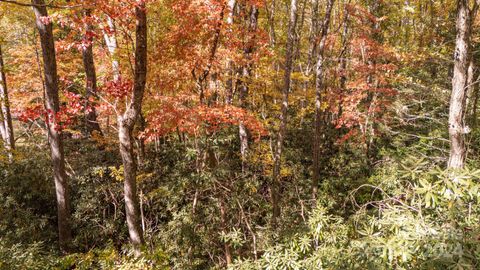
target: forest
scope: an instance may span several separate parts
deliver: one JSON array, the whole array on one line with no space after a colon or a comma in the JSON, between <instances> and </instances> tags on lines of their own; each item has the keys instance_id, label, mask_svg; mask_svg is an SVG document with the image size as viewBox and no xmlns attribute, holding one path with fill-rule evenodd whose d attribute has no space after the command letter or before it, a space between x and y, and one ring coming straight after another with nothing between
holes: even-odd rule
<instances>
[{"instance_id":1,"label":"forest","mask_svg":"<svg viewBox=\"0 0 480 270\"><path fill-rule=\"evenodd\" d=\"M478 111L480 92L480 0L0 0L0 269L85 269L164 270L227 269L231 270L398 269L480 269L480 131Z\"/></svg>"}]
</instances>

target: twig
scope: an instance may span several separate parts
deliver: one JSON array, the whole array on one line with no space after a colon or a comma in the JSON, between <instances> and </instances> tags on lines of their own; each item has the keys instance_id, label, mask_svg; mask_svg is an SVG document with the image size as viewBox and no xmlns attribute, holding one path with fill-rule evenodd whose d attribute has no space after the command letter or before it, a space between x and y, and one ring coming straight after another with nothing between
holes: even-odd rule
<instances>
[{"instance_id":1,"label":"twig","mask_svg":"<svg viewBox=\"0 0 480 270\"><path fill-rule=\"evenodd\" d=\"M90 5L74 5L68 6L56 5L52 4L53 2L53 0L48 3L44 4L39 4L25 3L12 0L0 0L0 2L3 2L9 4L14 4L19 6L30 7L45 7L61 9L66 9L81 8L85 8L94 7Z\"/></svg>"}]
</instances>

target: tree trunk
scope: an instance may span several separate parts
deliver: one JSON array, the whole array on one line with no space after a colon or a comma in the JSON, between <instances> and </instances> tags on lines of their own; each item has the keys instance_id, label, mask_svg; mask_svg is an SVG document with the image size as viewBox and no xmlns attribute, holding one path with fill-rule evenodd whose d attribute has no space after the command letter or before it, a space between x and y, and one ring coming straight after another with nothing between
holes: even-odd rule
<instances>
[{"instance_id":1,"label":"tree trunk","mask_svg":"<svg viewBox=\"0 0 480 270\"><path fill-rule=\"evenodd\" d=\"M136 181L136 166L134 157L133 146L132 129L124 118L120 116L118 119L118 124L120 149L120 153L122 158L124 171L124 195L125 201L126 217L130 240L134 248L136 255L140 254L141 247L144 243L140 220L140 213Z\"/></svg>"},{"instance_id":2,"label":"tree trunk","mask_svg":"<svg viewBox=\"0 0 480 270\"><path fill-rule=\"evenodd\" d=\"M305 18L307 4L307 0L302 1L304 2L299 3L299 7L301 7L301 15L299 19L300 19L297 23L297 27L295 31L295 39L294 43L296 44L300 44L302 39L303 29ZM295 61L301 57L301 46L296 46L296 47L293 54L293 61Z\"/></svg>"},{"instance_id":3,"label":"tree trunk","mask_svg":"<svg viewBox=\"0 0 480 270\"><path fill-rule=\"evenodd\" d=\"M349 34L349 19L350 15L346 4L345 4L344 12L344 16L342 24L341 44L342 48L339 58L339 77L340 89L342 92L346 92L347 74L347 58L349 51L349 46L348 42ZM339 102L338 108L337 119L340 119L343 113L343 109L342 102ZM341 129L337 129L338 135L342 133ZM342 99L344 97L339 97Z\"/></svg>"},{"instance_id":4,"label":"tree trunk","mask_svg":"<svg viewBox=\"0 0 480 270\"><path fill-rule=\"evenodd\" d=\"M268 25L269 41L270 45L273 47L275 46L276 42L275 24L276 0L271 0L270 7L267 0L265 2L265 6L267 14Z\"/></svg>"},{"instance_id":5,"label":"tree trunk","mask_svg":"<svg viewBox=\"0 0 480 270\"><path fill-rule=\"evenodd\" d=\"M230 106L233 102L234 84L233 86L235 72L234 71L235 67L234 62L232 59L228 59L228 68L227 66L228 72L226 86L225 103ZM232 31L233 27L234 18L235 14L234 10L236 5L236 0L228 0L228 7L229 11L227 19L227 23L231 29L228 31Z\"/></svg>"},{"instance_id":6,"label":"tree trunk","mask_svg":"<svg viewBox=\"0 0 480 270\"><path fill-rule=\"evenodd\" d=\"M309 48L309 52L307 58L306 76L309 76L313 68L313 64L314 58L316 54L318 45L316 40L318 35L318 18L319 0L312 0L312 7L311 24L309 42L310 47Z\"/></svg>"},{"instance_id":7,"label":"tree trunk","mask_svg":"<svg viewBox=\"0 0 480 270\"><path fill-rule=\"evenodd\" d=\"M309 37L309 45L305 70L304 74L306 78L310 77L314 65L313 64L314 58L316 54L318 44L316 39L318 34L318 16L319 16L318 12L319 0L311 0L311 21ZM300 100L300 104L301 110L305 110L307 106L308 102L308 89L310 82L309 80L305 80L302 84L304 95L302 99ZM303 113L300 120L300 124L303 124L304 120Z\"/></svg>"},{"instance_id":8,"label":"tree trunk","mask_svg":"<svg viewBox=\"0 0 480 270\"><path fill-rule=\"evenodd\" d=\"M324 75L324 53L330 22L331 14L334 2L334 0L328 0L325 16L322 25L319 41L315 77L315 90L316 94L315 107L315 129L314 138L313 161L313 173L312 194L312 198L316 199L317 190L320 182L320 163L321 141L320 143L322 132L322 110L321 106L322 98L322 92L324 88L324 83L323 79Z\"/></svg>"},{"instance_id":9,"label":"tree trunk","mask_svg":"<svg viewBox=\"0 0 480 270\"><path fill-rule=\"evenodd\" d=\"M465 112L465 116L468 116L468 112L470 105L475 89L474 76L476 67L474 62L473 57L470 57L467 72L467 88L466 93Z\"/></svg>"},{"instance_id":10,"label":"tree trunk","mask_svg":"<svg viewBox=\"0 0 480 270\"><path fill-rule=\"evenodd\" d=\"M0 135L2 139L2 146L4 146L7 150L6 139L6 132L4 120L6 118L4 118L2 110L0 110Z\"/></svg>"},{"instance_id":11,"label":"tree trunk","mask_svg":"<svg viewBox=\"0 0 480 270\"><path fill-rule=\"evenodd\" d=\"M110 33L104 32L104 38L111 58L111 62L113 77L114 81L118 81L120 77L120 65L117 59L117 57L116 53L118 45L117 44L117 40L115 34L116 33ZM116 28L114 23L111 17L107 16L107 23L110 30L114 32Z\"/></svg>"},{"instance_id":12,"label":"tree trunk","mask_svg":"<svg viewBox=\"0 0 480 270\"><path fill-rule=\"evenodd\" d=\"M44 0L32 0L33 8L36 18L36 25L40 35L44 66L45 88L45 106L48 113L47 128L48 126L48 137L51 153L57 201L59 239L60 248L63 252L67 252L71 242L70 213L70 203L65 164L63 144L61 128L58 123L56 114L60 111L59 103L58 80L54 41L52 30L52 23L45 23L42 19L48 17L48 15Z\"/></svg>"},{"instance_id":13,"label":"tree trunk","mask_svg":"<svg viewBox=\"0 0 480 270\"><path fill-rule=\"evenodd\" d=\"M120 74L121 74L119 61L117 59L117 41L115 32L116 28L114 23L111 17L107 15L107 22L110 32L104 31L104 39L108 50L110 55L112 72L113 76L113 79L116 83L120 78ZM110 127L110 116L111 115L107 114L106 127L106 133L109 133Z\"/></svg>"},{"instance_id":14,"label":"tree trunk","mask_svg":"<svg viewBox=\"0 0 480 270\"><path fill-rule=\"evenodd\" d=\"M251 62L252 54L255 48L255 34L253 34L252 38L247 40L244 50L244 56L247 62L241 69L241 73L242 81L240 85L240 94L239 92L240 107L246 109L247 107L247 100L249 89L248 84L250 78L252 74L252 66ZM243 122L239 122L239 131L240 145L242 161L242 172L246 171L245 170L245 164L246 156L248 149L248 135L247 130ZM250 10L248 18L248 33L254 33L257 31L258 19L259 11L257 7L253 5Z\"/></svg>"},{"instance_id":15,"label":"tree trunk","mask_svg":"<svg viewBox=\"0 0 480 270\"><path fill-rule=\"evenodd\" d=\"M93 52L93 38L89 33L93 29L92 25L88 21L88 19L91 15L91 10L87 9L85 12L85 16L87 20L87 22L85 26L86 30L84 37L84 41L87 45L83 48L82 53L83 62L86 75L86 88L85 101L86 109L85 116L86 134L91 135L95 130L100 134L102 134L100 126L97 120L97 115L94 102L90 102L90 98L93 96L95 99L97 92L97 82L96 75Z\"/></svg>"},{"instance_id":16,"label":"tree trunk","mask_svg":"<svg viewBox=\"0 0 480 270\"><path fill-rule=\"evenodd\" d=\"M146 121L142 113L141 112L138 118L138 128L137 132L140 133L135 139L137 146L137 161L140 166L144 163L145 155L145 140L139 135L145 131L146 127Z\"/></svg>"},{"instance_id":17,"label":"tree trunk","mask_svg":"<svg viewBox=\"0 0 480 270\"><path fill-rule=\"evenodd\" d=\"M478 81L475 81L475 77L477 73L477 68L474 61L473 54L470 58L468 70L467 81L467 99L465 107L466 112L465 113L467 123L471 126L472 130L476 125L476 121L475 116L476 112L476 108L478 101L478 86L477 88Z\"/></svg>"},{"instance_id":18,"label":"tree trunk","mask_svg":"<svg viewBox=\"0 0 480 270\"><path fill-rule=\"evenodd\" d=\"M476 86L475 88L474 86L474 92L473 90L472 96L473 100L472 105L471 121L472 129L475 129L477 126L477 111L479 95L479 91L480 87ZM477 79L478 82L480 80L480 76L478 76Z\"/></svg>"},{"instance_id":19,"label":"tree trunk","mask_svg":"<svg viewBox=\"0 0 480 270\"><path fill-rule=\"evenodd\" d=\"M241 154L242 172L245 172L246 168L245 169L246 163L246 157L248 149L248 133L246 128L243 122L241 121L240 120L239 127L240 149Z\"/></svg>"},{"instance_id":20,"label":"tree trunk","mask_svg":"<svg viewBox=\"0 0 480 270\"><path fill-rule=\"evenodd\" d=\"M220 208L220 214L221 228L223 233L226 234L227 232L227 222L225 206L223 199L223 196L221 195L219 206ZM232 254L229 243L226 241L224 241L224 248L226 264L227 268L232 262Z\"/></svg>"},{"instance_id":21,"label":"tree trunk","mask_svg":"<svg viewBox=\"0 0 480 270\"><path fill-rule=\"evenodd\" d=\"M2 131L2 135L5 145L5 147L9 155L9 159L12 160L13 156L11 151L15 149L15 144L14 137L12 120L10 110L10 105L8 95L6 78L5 73L3 57L1 45L0 46L0 105L1 111L0 116L0 120L2 123L3 130Z\"/></svg>"},{"instance_id":22,"label":"tree trunk","mask_svg":"<svg viewBox=\"0 0 480 270\"><path fill-rule=\"evenodd\" d=\"M342 26L343 30L342 31L341 38L342 46L342 50L340 54L339 64L340 76L340 89L345 92L346 88L347 76L346 77L347 67L348 43L349 29L349 12L347 8L345 8L344 12L345 12L343 21ZM339 117L341 114L341 108L339 111Z\"/></svg>"},{"instance_id":23,"label":"tree trunk","mask_svg":"<svg viewBox=\"0 0 480 270\"><path fill-rule=\"evenodd\" d=\"M468 5L469 0L457 0L456 45L454 56L454 72L452 82L452 92L450 101L449 118L450 153L448 164L448 168L463 168L465 164L466 149L464 140L465 130L464 120L467 84L467 74L469 62L470 49L471 15Z\"/></svg>"},{"instance_id":24,"label":"tree trunk","mask_svg":"<svg viewBox=\"0 0 480 270\"><path fill-rule=\"evenodd\" d=\"M131 101L127 109L122 115L117 115L118 123L120 150L124 168L124 192L126 212L126 216L130 240L134 248L135 256L141 255L141 248L144 243L143 233L140 222L139 203L137 192L136 179L136 167L133 149L133 141L132 132L137 119L141 113L142 109L142 105L146 82L147 64L147 30L146 9L144 1L138 0L135 8L136 22L135 70L133 92Z\"/></svg>"},{"instance_id":25,"label":"tree trunk","mask_svg":"<svg viewBox=\"0 0 480 270\"><path fill-rule=\"evenodd\" d=\"M271 191L273 212L272 215L272 224L276 226L277 219L280 215L281 210L280 203L280 185L279 180L281 165L281 158L283 150L283 146L286 133L287 125L289 93L291 86L291 77L293 62L293 58L295 35L295 31L297 20L297 0L291 0L291 4L288 28L288 34L287 38L285 62L284 81L284 86L282 92L282 100L280 120L280 127L278 132L276 145L274 155L274 166L273 170Z\"/></svg>"}]
</instances>

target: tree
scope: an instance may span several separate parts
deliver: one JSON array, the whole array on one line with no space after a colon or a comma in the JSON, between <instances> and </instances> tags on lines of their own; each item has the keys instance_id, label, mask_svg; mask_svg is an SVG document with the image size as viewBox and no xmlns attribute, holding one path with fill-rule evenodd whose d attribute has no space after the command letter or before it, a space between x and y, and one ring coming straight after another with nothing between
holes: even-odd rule
<instances>
[{"instance_id":1,"label":"tree","mask_svg":"<svg viewBox=\"0 0 480 270\"><path fill-rule=\"evenodd\" d=\"M280 199L279 180L281 165L281 160L288 120L288 111L289 93L291 89L291 77L293 65L293 56L294 50L295 32L297 21L297 0L291 0L290 7L290 12L287 37L284 76L284 83L282 91L282 99L280 121L280 126L278 131L276 144L274 154L274 165L273 170L271 191L273 212L272 215L272 224L276 224L277 219L280 215L281 208L280 207Z\"/></svg>"},{"instance_id":2,"label":"tree","mask_svg":"<svg viewBox=\"0 0 480 270\"><path fill-rule=\"evenodd\" d=\"M333 8L334 0L328 0L324 19L322 23L321 32L318 38L319 42L317 56L315 78L315 125L314 138L313 161L313 176L312 193L314 200L316 197L317 189L320 182L320 152L321 142L320 144L322 129L322 93L324 90L324 78L325 74L324 69L324 57L325 49L332 10ZM317 38L313 40L317 43Z\"/></svg>"},{"instance_id":3,"label":"tree","mask_svg":"<svg viewBox=\"0 0 480 270\"><path fill-rule=\"evenodd\" d=\"M47 117L48 140L50 147L53 169L57 201L59 242L62 252L68 252L71 240L70 215L70 202L66 171L65 170L65 163L62 134L61 128L58 117L60 109L59 99L57 67L53 34L52 30L53 26L46 7L44 0L32 0L32 5L36 18L36 24L40 37L43 59L45 91L45 106Z\"/></svg>"},{"instance_id":4,"label":"tree","mask_svg":"<svg viewBox=\"0 0 480 270\"><path fill-rule=\"evenodd\" d=\"M82 49L82 56L86 77L86 82L85 107L86 111L85 116L86 133L90 135L95 131L102 133L100 126L97 120L97 114L95 108L95 104L89 100L97 95L97 82L94 59L93 52L93 38L92 25L90 21L91 17L91 10L87 8L84 12L85 16L84 17L85 31Z\"/></svg>"},{"instance_id":5,"label":"tree","mask_svg":"<svg viewBox=\"0 0 480 270\"><path fill-rule=\"evenodd\" d=\"M247 26L248 30L247 35L247 39L246 43L244 47L244 56L246 63L240 67L240 72L241 80L239 92L239 102L240 107L246 109L247 107L247 98L249 89L248 85L248 81L252 74L252 54L255 48L255 36L257 29L259 11L257 6L251 5L249 13L247 17ZM248 148L248 135L246 127L244 123L240 122L239 127L240 148L242 160L242 171L245 171L245 161L246 155Z\"/></svg>"},{"instance_id":6,"label":"tree","mask_svg":"<svg viewBox=\"0 0 480 270\"><path fill-rule=\"evenodd\" d=\"M108 50L110 54L111 62L111 66L113 74L113 77L114 81L118 81L120 76L120 66L119 62L117 58L117 39L115 35L116 28L113 19L109 16L107 14L107 19L108 29L104 31L104 39Z\"/></svg>"},{"instance_id":7,"label":"tree","mask_svg":"<svg viewBox=\"0 0 480 270\"><path fill-rule=\"evenodd\" d=\"M13 127L11 114L10 109L10 104L8 94L6 78L5 74L5 70L1 44L0 46L0 105L1 109L0 114L0 132L3 139L5 147L9 155L10 161L12 158L12 152L15 148L15 144Z\"/></svg>"},{"instance_id":8,"label":"tree","mask_svg":"<svg viewBox=\"0 0 480 270\"><path fill-rule=\"evenodd\" d=\"M143 232L140 224L139 201L137 190L136 177L137 173L136 162L134 157L133 132L134 126L142 110L142 105L146 82L147 68L147 22L145 1L139 0L135 4L136 27L135 69L133 91L130 103L124 113L117 113L117 119L120 153L123 161L124 179L124 193L127 223L130 239L136 254L139 255L141 246L144 244Z\"/></svg>"},{"instance_id":9,"label":"tree","mask_svg":"<svg viewBox=\"0 0 480 270\"><path fill-rule=\"evenodd\" d=\"M456 43L454 55L454 68L452 82L452 89L449 112L449 121L450 153L447 167L456 169L465 167L466 150L464 137L467 131L464 121L466 108L465 107L468 85L468 74L469 60L471 56L470 47L470 39L473 17L478 7L480 1L476 1L472 10L470 9L468 0L457 0L457 6L456 29Z\"/></svg>"}]
</instances>

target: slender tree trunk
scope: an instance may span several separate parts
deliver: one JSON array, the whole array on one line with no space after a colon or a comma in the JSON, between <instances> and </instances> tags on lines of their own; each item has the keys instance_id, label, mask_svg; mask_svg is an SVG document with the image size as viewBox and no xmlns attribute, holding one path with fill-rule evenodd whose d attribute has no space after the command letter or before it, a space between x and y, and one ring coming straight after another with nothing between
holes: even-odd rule
<instances>
[{"instance_id":1,"label":"slender tree trunk","mask_svg":"<svg viewBox=\"0 0 480 270\"><path fill-rule=\"evenodd\" d=\"M248 18L248 32L253 34L251 38L247 40L244 50L244 55L247 62L241 69L242 82L240 86L239 101L240 99L240 107L247 109L247 100L249 89L248 85L250 78L252 74L252 66L251 62L252 54L255 49L255 32L257 31L258 19L259 11L257 7L253 5L250 10ZM247 130L243 122L239 122L239 129L240 145L242 160L242 172L246 171L245 170L245 164L246 156L248 149L248 135Z\"/></svg>"},{"instance_id":2,"label":"slender tree trunk","mask_svg":"<svg viewBox=\"0 0 480 270\"><path fill-rule=\"evenodd\" d=\"M228 6L227 24L231 26L232 25L234 21L235 11L236 4L236 0L228 0L227 4Z\"/></svg>"},{"instance_id":3,"label":"slender tree trunk","mask_svg":"<svg viewBox=\"0 0 480 270\"><path fill-rule=\"evenodd\" d=\"M105 30L104 34L104 38L111 58L111 62L113 77L114 81L118 81L120 77L120 66L116 53L118 45L117 46L117 41L115 33L115 25L111 17L107 16L107 22L108 26L113 33L107 33Z\"/></svg>"},{"instance_id":4,"label":"slender tree trunk","mask_svg":"<svg viewBox=\"0 0 480 270\"><path fill-rule=\"evenodd\" d=\"M473 55L470 58L468 70L467 75L467 94L466 92L467 98L465 108L466 112L465 113L465 122L473 127L475 123L474 114L478 94L477 87L478 82L475 79L477 67L475 66Z\"/></svg>"},{"instance_id":5,"label":"slender tree trunk","mask_svg":"<svg viewBox=\"0 0 480 270\"><path fill-rule=\"evenodd\" d=\"M146 82L147 64L147 25L145 3L143 0L138 0L135 8L136 22L135 73L133 91L131 102L124 114L117 116L119 135L120 151L122 158L124 169L124 194L125 200L126 216L130 240L134 248L135 253L138 257L141 253L141 248L144 244L143 232L140 223L141 221L136 181L136 164L133 149L133 139L132 132L137 119L141 113L142 109L142 105Z\"/></svg>"},{"instance_id":6,"label":"slender tree trunk","mask_svg":"<svg viewBox=\"0 0 480 270\"><path fill-rule=\"evenodd\" d=\"M113 19L107 15L107 23L109 30L103 32L106 45L110 55L112 72L113 76L113 79L116 83L120 78L121 73L120 69L120 65L117 57L117 49L116 28ZM106 125L106 133L109 133L110 127L110 116L111 115L107 114Z\"/></svg>"},{"instance_id":7,"label":"slender tree trunk","mask_svg":"<svg viewBox=\"0 0 480 270\"><path fill-rule=\"evenodd\" d=\"M457 0L457 16L456 29L457 33L456 40L456 46L454 56L454 72L452 82L452 92L450 101L449 118L450 153L448 164L448 168L463 168L465 164L466 149L464 140L465 130L464 118L467 86L467 77L469 61L470 47L471 19L471 15L468 4L469 0Z\"/></svg>"},{"instance_id":8,"label":"slender tree trunk","mask_svg":"<svg viewBox=\"0 0 480 270\"><path fill-rule=\"evenodd\" d=\"M96 75L93 52L93 37L90 35L93 29L92 25L88 21L88 19L91 15L91 10L85 10L85 15L87 22L85 26L86 30L84 37L84 42L88 45L82 49L82 54L83 62L86 75L86 89L85 100L86 109L85 116L86 134L91 135L95 130L100 134L102 134L100 126L97 120L97 115L94 102L90 102L90 98L93 96L95 99L97 92L97 82Z\"/></svg>"},{"instance_id":9,"label":"slender tree trunk","mask_svg":"<svg viewBox=\"0 0 480 270\"><path fill-rule=\"evenodd\" d=\"M274 47L276 43L275 23L276 2L276 0L270 0L271 2L269 6L268 0L265 1L265 6L267 14L268 24L269 42L272 47Z\"/></svg>"},{"instance_id":10,"label":"slender tree trunk","mask_svg":"<svg viewBox=\"0 0 480 270\"><path fill-rule=\"evenodd\" d=\"M223 233L227 233L227 219L226 215L225 204L223 200L223 196L221 195L219 206L220 208L220 217L221 225ZM230 246L228 243L229 242L224 242L224 248L226 264L227 266L231 264L232 262L232 254Z\"/></svg>"},{"instance_id":11,"label":"slender tree trunk","mask_svg":"<svg viewBox=\"0 0 480 270\"><path fill-rule=\"evenodd\" d=\"M7 150L8 146L6 144L6 132L4 120L5 119L3 113L1 109L0 112L0 135L2 139L2 146L4 146Z\"/></svg>"},{"instance_id":12,"label":"slender tree trunk","mask_svg":"<svg viewBox=\"0 0 480 270\"><path fill-rule=\"evenodd\" d=\"M302 40L303 28L305 20L306 9L307 5L307 0L303 0L305 1L299 3L298 6L301 7L301 11L299 21L297 22L297 26L295 32L295 39L294 43L296 44L300 44L301 40ZM301 47L300 45L295 48L293 56L294 61L295 61L301 57Z\"/></svg>"},{"instance_id":13,"label":"slender tree trunk","mask_svg":"<svg viewBox=\"0 0 480 270\"><path fill-rule=\"evenodd\" d=\"M13 157L12 152L15 148L15 144L13 127L11 115L10 110L10 106L5 72L2 49L0 44L0 106L1 110L0 117L0 121L2 122L1 126L3 126L2 136L5 143L5 147L8 152L10 161Z\"/></svg>"},{"instance_id":14,"label":"slender tree trunk","mask_svg":"<svg viewBox=\"0 0 480 270\"><path fill-rule=\"evenodd\" d=\"M244 123L240 120L239 126L239 130L240 148L242 163L242 172L245 172L245 161L248 148L248 133ZM247 107L246 100L248 93L248 88L247 81L250 74L249 67L245 66L241 68L242 82L240 86L240 91L239 95L240 107L245 108Z\"/></svg>"},{"instance_id":15,"label":"slender tree trunk","mask_svg":"<svg viewBox=\"0 0 480 270\"><path fill-rule=\"evenodd\" d=\"M316 40L318 33L318 12L319 0L311 0L311 19L309 39L309 45L307 57L307 61L304 74L307 79L311 75L313 68L314 64L313 64L317 49L318 42ZM304 95L300 102L301 111L306 109L308 101L308 89L310 82L309 80L305 80L302 84ZM304 123L304 118L303 113L300 120L300 124Z\"/></svg>"},{"instance_id":16,"label":"slender tree trunk","mask_svg":"<svg viewBox=\"0 0 480 270\"><path fill-rule=\"evenodd\" d=\"M324 69L324 53L330 22L332 9L333 9L334 0L328 0L324 20L323 20L321 32L319 38L315 78L315 91L316 95L315 104L315 129L314 138L313 161L313 173L312 194L312 198L316 199L317 190L320 182L320 162L322 126L322 110L321 106L322 98L322 93L324 89L324 83L323 79L325 74Z\"/></svg>"},{"instance_id":17,"label":"slender tree trunk","mask_svg":"<svg viewBox=\"0 0 480 270\"><path fill-rule=\"evenodd\" d=\"M306 75L309 76L313 68L313 64L314 58L316 54L318 45L317 38L318 34L318 30L319 0L312 0L312 13L311 24L309 41L310 49L309 47L309 52L307 58L307 62Z\"/></svg>"},{"instance_id":18,"label":"slender tree trunk","mask_svg":"<svg viewBox=\"0 0 480 270\"><path fill-rule=\"evenodd\" d=\"M276 226L277 219L280 215L281 210L280 203L280 185L279 180L281 165L281 158L283 150L283 146L286 133L287 125L289 94L291 87L291 76L293 64L293 59L295 35L295 31L297 20L297 0L291 0L291 4L288 28L288 34L287 38L285 62L284 81L284 86L282 92L282 100L280 120L280 127L278 132L276 145L274 155L274 165L273 170L271 191L273 212L272 215L272 224Z\"/></svg>"},{"instance_id":19,"label":"slender tree trunk","mask_svg":"<svg viewBox=\"0 0 480 270\"><path fill-rule=\"evenodd\" d=\"M123 117L118 117L118 122L120 149L120 153L123 161L124 177L124 194L125 200L126 216L130 240L134 248L137 255L139 255L141 247L144 243L142 230L140 224L139 204L136 181L136 166L134 156L132 130Z\"/></svg>"},{"instance_id":20,"label":"slender tree trunk","mask_svg":"<svg viewBox=\"0 0 480 270\"><path fill-rule=\"evenodd\" d=\"M230 106L233 102L234 85L233 85L235 73L234 71L235 69L235 64L233 60L229 59L228 62L228 76L226 84L226 88L225 103ZM229 11L227 19L227 23L230 27L230 32L231 30L232 32L235 13L236 0L229 0L228 3L228 7Z\"/></svg>"},{"instance_id":21,"label":"slender tree trunk","mask_svg":"<svg viewBox=\"0 0 480 270\"><path fill-rule=\"evenodd\" d=\"M240 144L240 148L242 163L242 172L245 172L246 168L245 169L246 163L246 157L248 149L248 133L246 128L243 122L240 122L239 125L239 132Z\"/></svg>"},{"instance_id":22,"label":"slender tree trunk","mask_svg":"<svg viewBox=\"0 0 480 270\"><path fill-rule=\"evenodd\" d=\"M346 91L347 75L347 59L349 47L348 43L349 29L349 12L345 3L344 16L342 26L342 32L341 36L342 48L339 58L339 76L340 89L343 93ZM341 117L343 113L343 109L342 102L339 102L338 108L337 119ZM337 129L338 132L341 133L341 130ZM343 97L340 98L343 99Z\"/></svg>"},{"instance_id":23,"label":"slender tree trunk","mask_svg":"<svg viewBox=\"0 0 480 270\"><path fill-rule=\"evenodd\" d=\"M52 23L45 23L42 19L48 17L48 15L44 0L32 0L33 8L36 18L36 25L40 35L41 44L43 57L45 81L45 105L48 115L47 123L48 129L48 137L51 153L57 201L58 219L59 241L60 247L62 251L67 252L71 243L70 212L70 203L65 164L62 134L56 115L60 109L59 103L58 82L57 68L54 41L52 30Z\"/></svg>"},{"instance_id":24,"label":"slender tree trunk","mask_svg":"<svg viewBox=\"0 0 480 270\"><path fill-rule=\"evenodd\" d=\"M208 85L208 81L209 77L215 58L216 58L221 36L222 25L225 13L226 6L222 5L220 12L218 21L215 28L214 36L210 50L209 58L206 66L198 77L195 73L195 69L192 70L192 74L196 81L197 87L199 94L199 100L200 104L204 104L209 102L205 102L205 91Z\"/></svg>"},{"instance_id":25,"label":"slender tree trunk","mask_svg":"<svg viewBox=\"0 0 480 270\"><path fill-rule=\"evenodd\" d=\"M471 117L472 129L475 129L477 126L477 111L479 95L480 87L476 86L475 88L474 86L474 90L472 94L473 101L472 104L472 110ZM478 76L476 81L480 81L480 76Z\"/></svg>"},{"instance_id":26,"label":"slender tree trunk","mask_svg":"<svg viewBox=\"0 0 480 270\"><path fill-rule=\"evenodd\" d=\"M145 157L145 141L141 136L137 136L135 140L137 145L137 161L139 165L142 165L144 161ZM138 133L141 133L145 131L146 125L146 121L142 113L141 112L138 118Z\"/></svg>"},{"instance_id":27,"label":"slender tree trunk","mask_svg":"<svg viewBox=\"0 0 480 270\"><path fill-rule=\"evenodd\" d=\"M347 65L348 46L349 26L349 16L350 16L347 8L346 7L344 12L345 12L343 21L341 39L342 37L342 50L340 54L339 64L340 76L340 87L343 92L346 88L347 76L346 77Z\"/></svg>"},{"instance_id":28,"label":"slender tree trunk","mask_svg":"<svg viewBox=\"0 0 480 270\"><path fill-rule=\"evenodd\" d=\"M468 122L466 118L468 118L469 109L474 90L474 82L475 64L473 60L473 57L469 57L469 63L467 71L466 93L464 94L466 95L464 119L466 125Z\"/></svg>"}]
</instances>

